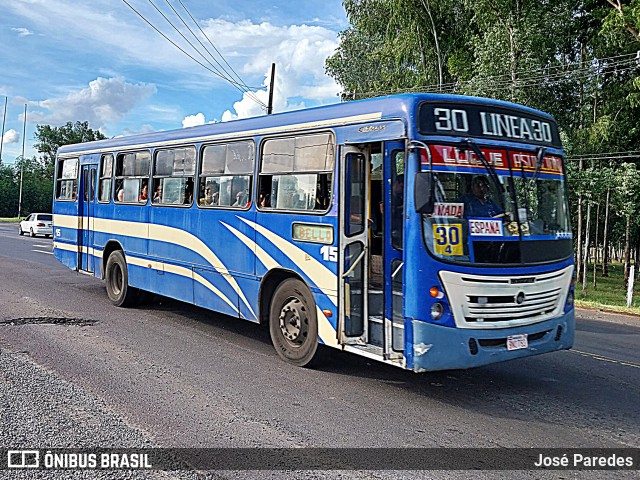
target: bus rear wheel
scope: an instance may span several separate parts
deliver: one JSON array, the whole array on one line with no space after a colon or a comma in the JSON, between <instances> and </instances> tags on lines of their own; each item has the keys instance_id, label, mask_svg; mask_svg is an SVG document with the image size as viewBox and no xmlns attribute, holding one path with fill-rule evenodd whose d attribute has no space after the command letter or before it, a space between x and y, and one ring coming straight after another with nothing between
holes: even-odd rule
<instances>
[{"instance_id":1,"label":"bus rear wheel","mask_svg":"<svg viewBox=\"0 0 640 480\"><path fill-rule=\"evenodd\" d=\"M127 307L132 305L136 302L138 293L137 289L128 285L128 271L126 261L122 251L116 249L109 257L105 269L105 278L107 294L111 302L115 305L121 307Z\"/></svg>"},{"instance_id":2,"label":"bus rear wheel","mask_svg":"<svg viewBox=\"0 0 640 480\"><path fill-rule=\"evenodd\" d=\"M316 355L318 344L318 328L316 306L310 291L306 285L298 279L290 278L282 282L275 291L271 301L269 320L270 335L274 346L279 356L288 363L297 366L308 366Z\"/></svg>"}]
</instances>

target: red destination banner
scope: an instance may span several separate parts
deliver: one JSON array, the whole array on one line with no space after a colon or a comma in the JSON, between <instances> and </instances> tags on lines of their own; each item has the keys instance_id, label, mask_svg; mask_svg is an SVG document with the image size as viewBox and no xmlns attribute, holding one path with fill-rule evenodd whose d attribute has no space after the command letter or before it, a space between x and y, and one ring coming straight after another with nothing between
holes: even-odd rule
<instances>
[{"instance_id":1,"label":"red destination banner","mask_svg":"<svg viewBox=\"0 0 640 480\"><path fill-rule=\"evenodd\" d=\"M489 163L499 172L508 172L510 164L515 172L525 171L527 173L532 173L536 171L537 157L534 153L517 151L511 151L509 156L506 150L482 148L481 151ZM434 167L441 166L475 168L484 171L484 166L473 151L469 149L460 149L454 146L436 145L430 145L431 155L431 162ZM560 156L545 155L539 173L559 175L563 175L562 161ZM424 166L429 164L429 158L426 152L421 151L421 162Z\"/></svg>"}]
</instances>

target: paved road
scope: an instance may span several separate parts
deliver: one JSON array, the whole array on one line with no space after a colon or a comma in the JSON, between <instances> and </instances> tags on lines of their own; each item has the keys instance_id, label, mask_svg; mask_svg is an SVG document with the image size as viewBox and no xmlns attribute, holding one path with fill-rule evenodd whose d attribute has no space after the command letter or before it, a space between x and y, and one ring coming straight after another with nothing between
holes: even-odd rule
<instances>
[{"instance_id":1,"label":"paved road","mask_svg":"<svg viewBox=\"0 0 640 480\"><path fill-rule=\"evenodd\" d=\"M271 347L267 329L167 299L134 309L121 309L110 306L101 281L67 270L50 255L51 239L19 237L13 225L0 225L0 400L7 407L1 411L0 444L28 444L39 448L72 446L259 447L640 447L640 324L629 318L608 317L604 322L594 312L578 320L575 349L471 370L417 375L348 354L331 353L322 367L312 370L292 367L281 362ZM333 478L389 478L391 472L314 472L314 476ZM422 478L503 478L495 473L426 472ZM538 471L510 473L512 478L556 478L556 474ZM581 472L579 478L612 478L608 472ZM224 472L223 477L254 478L256 473Z\"/></svg>"}]
</instances>

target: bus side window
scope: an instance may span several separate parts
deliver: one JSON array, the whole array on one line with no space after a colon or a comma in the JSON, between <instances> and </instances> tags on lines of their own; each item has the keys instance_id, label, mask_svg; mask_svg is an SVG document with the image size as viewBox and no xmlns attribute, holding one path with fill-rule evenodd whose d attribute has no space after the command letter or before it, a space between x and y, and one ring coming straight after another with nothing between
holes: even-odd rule
<instances>
[{"instance_id":1,"label":"bus side window","mask_svg":"<svg viewBox=\"0 0 640 480\"><path fill-rule=\"evenodd\" d=\"M249 140L223 144L215 144L206 146L202 152L200 176L200 182L198 190L198 205L205 207L247 208L250 204L252 192L252 178L254 166L255 148L254 142Z\"/></svg>"},{"instance_id":2,"label":"bus side window","mask_svg":"<svg viewBox=\"0 0 640 480\"><path fill-rule=\"evenodd\" d=\"M147 151L140 151L131 153L119 154L116 159L114 201L121 203L136 203L141 204L146 203L146 199L142 199L142 193L143 185L148 185L150 161L150 153Z\"/></svg>"},{"instance_id":3,"label":"bus side window","mask_svg":"<svg viewBox=\"0 0 640 480\"><path fill-rule=\"evenodd\" d=\"M267 139L263 145L259 182L258 186L260 207L286 211L325 211L329 208L331 199L331 182L333 169L335 165L335 144L331 133L319 133L292 137ZM267 195L269 206L265 207Z\"/></svg>"},{"instance_id":4,"label":"bus side window","mask_svg":"<svg viewBox=\"0 0 640 480\"><path fill-rule=\"evenodd\" d=\"M192 146L186 146L160 150L156 151L153 169L153 192L152 203L166 205L191 205L193 200L194 179L196 163L196 149Z\"/></svg>"}]
</instances>

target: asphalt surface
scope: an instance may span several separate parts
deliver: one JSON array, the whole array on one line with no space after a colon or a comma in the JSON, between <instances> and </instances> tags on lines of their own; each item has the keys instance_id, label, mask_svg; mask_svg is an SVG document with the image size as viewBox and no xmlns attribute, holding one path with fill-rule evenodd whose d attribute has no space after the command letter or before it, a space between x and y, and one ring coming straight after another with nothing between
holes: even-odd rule
<instances>
[{"instance_id":1,"label":"asphalt surface","mask_svg":"<svg viewBox=\"0 0 640 480\"><path fill-rule=\"evenodd\" d=\"M272 350L267 329L168 299L131 309L114 308L108 301L101 281L68 270L51 256L51 239L18 237L15 225L0 224L0 444L7 448L174 447L532 447L584 448L589 447L640 448L640 318L579 311L574 349L465 371L453 371L419 375L344 353L328 352L324 364L315 369L301 369L284 364ZM209 472L211 478L506 478L637 478L637 472L560 472L526 471L503 472L295 471ZM185 472L31 472L21 474L23 478L191 478L200 474Z\"/></svg>"}]
</instances>

